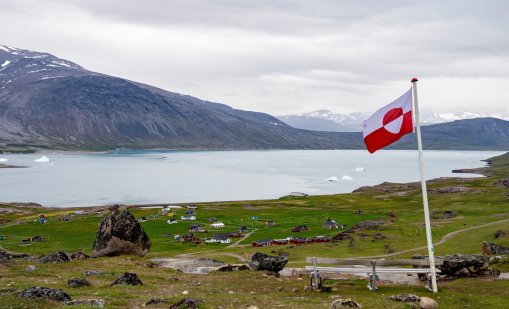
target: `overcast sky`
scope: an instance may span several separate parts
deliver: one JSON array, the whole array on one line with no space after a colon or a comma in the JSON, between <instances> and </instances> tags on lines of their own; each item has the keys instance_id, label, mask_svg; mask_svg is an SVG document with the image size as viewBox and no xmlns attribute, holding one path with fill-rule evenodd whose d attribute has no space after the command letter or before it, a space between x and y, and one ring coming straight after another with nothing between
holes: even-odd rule
<instances>
[{"instance_id":1,"label":"overcast sky","mask_svg":"<svg viewBox=\"0 0 509 309\"><path fill-rule=\"evenodd\" d=\"M322 109L345 113L361 111L371 112L399 96L409 88L411 76L419 77L419 96L421 108L441 112L467 111L509 115L509 1L428 1L374 1L224 0L148 0L144 1L122 0L0 0L0 44L50 53L75 62L90 70L125 78L243 109L267 112L275 115L299 113Z\"/></svg>"}]
</instances>

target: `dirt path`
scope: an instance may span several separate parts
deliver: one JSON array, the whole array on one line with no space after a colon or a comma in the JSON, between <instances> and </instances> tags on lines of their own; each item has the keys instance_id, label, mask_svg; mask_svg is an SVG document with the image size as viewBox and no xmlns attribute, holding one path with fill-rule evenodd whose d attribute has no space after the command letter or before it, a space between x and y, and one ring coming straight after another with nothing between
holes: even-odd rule
<instances>
[{"instance_id":1,"label":"dirt path","mask_svg":"<svg viewBox=\"0 0 509 309\"><path fill-rule=\"evenodd\" d=\"M466 228L451 232L443 236L441 240L437 242L436 242L432 245L436 246L440 245L446 242L450 239L458 234L463 232L481 228L492 225L505 222L509 222L509 219L505 219L503 220L487 223L482 225ZM372 256L370 256L354 257L359 259L366 258L364 259L371 258L380 258L396 256L402 254L406 253L420 250L427 249L427 246L422 246L420 247L414 248L388 254Z\"/></svg>"},{"instance_id":2,"label":"dirt path","mask_svg":"<svg viewBox=\"0 0 509 309\"><path fill-rule=\"evenodd\" d=\"M244 235L242 238L238 240L234 243L226 247L226 249L231 248L233 248L239 246L239 242L240 243L246 239L253 234L256 230L254 230Z\"/></svg>"}]
</instances>

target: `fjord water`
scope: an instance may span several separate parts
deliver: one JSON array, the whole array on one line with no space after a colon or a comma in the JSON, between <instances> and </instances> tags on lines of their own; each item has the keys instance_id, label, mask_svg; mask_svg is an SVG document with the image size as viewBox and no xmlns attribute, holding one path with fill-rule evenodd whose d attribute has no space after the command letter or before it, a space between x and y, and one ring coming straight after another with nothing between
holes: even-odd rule
<instances>
[{"instance_id":1,"label":"fjord water","mask_svg":"<svg viewBox=\"0 0 509 309\"><path fill-rule=\"evenodd\" d=\"M372 185L386 181L395 182L419 181L417 151L398 150L380 151L372 155L363 150L292 150L288 151L137 151L103 154L67 153L43 153L49 158L50 162L33 162L44 154L4 154L0 157L8 159L8 164L27 166L27 168L0 169L0 202L35 202L47 207L96 206L116 203L137 204L195 202L277 198L294 191L315 195L322 194L347 193L361 186ZM485 166L482 160L504 153L488 151L425 151L425 175L427 179L449 176L466 177L479 176L468 174L453 174L450 170Z\"/></svg>"}]
</instances>

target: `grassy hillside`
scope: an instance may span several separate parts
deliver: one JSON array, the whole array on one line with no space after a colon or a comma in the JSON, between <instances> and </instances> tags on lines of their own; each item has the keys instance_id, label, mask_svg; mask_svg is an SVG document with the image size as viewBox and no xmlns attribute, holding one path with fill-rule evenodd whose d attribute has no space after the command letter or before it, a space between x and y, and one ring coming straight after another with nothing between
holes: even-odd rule
<instances>
[{"instance_id":1,"label":"grassy hillside","mask_svg":"<svg viewBox=\"0 0 509 309\"><path fill-rule=\"evenodd\" d=\"M428 295L422 287L408 286L382 286L379 292L373 293L365 289L366 280L330 281L336 290L329 294L302 291L305 284L309 284L307 277L281 279L267 278L261 273L242 272L201 275L188 275L165 269L152 268L149 259L187 254L197 257L209 257L226 262L238 262L236 255L248 259L256 251L272 254L283 252L288 254L290 267L304 266L305 256L338 257L366 257L370 256L407 257L415 253L426 253L424 222L420 184L386 184L362 189L355 193L301 198L286 198L275 200L197 204L197 221L208 228L208 218L215 217L227 226L220 231L234 231L243 224L254 232L237 246L202 243L198 245L174 241L173 236L186 234L189 224L183 221L169 226L163 216L149 217L157 214L157 209L130 208L135 217L145 216L149 221L141 223L154 245L145 258L126 256L48 265L29 261L11 261L0 266L0 285L19 290L35 284L65 289L73 298L103 297L109 307L138 307L152 297L168 298L173 302L185 297L181 292L188 290L191 297L205 300L205 307L215 308L220 305L233 308L254 305L264 308L283 306L297 308L329 307L334 295L351 297L369 308L402 308L403 304L384 300L384 296L404 292L434 297L442 308L476 307L502 308L503 300L509 298L509 280L482 280L467 279L441 283L439 295ZM509 228L509 188L495 185L501 179L509 177L509 153L489 160L490 166L476 171L491 176L471 179L446 178L428 182L433 234L437 255L457 253L481 253L481 240L494 241L500 245L509 246L509 235L495 240L494 231ZM0 235L7 236L0 245L9 250L39 255L59 250L70 252L82 250L90 254L98 223L108 212L96 213L96 209L85 215L73 215L69 222L59 221L60 216L73 213L75 209L44 209L24 206L0 205L0 217L9 221L0 226ZM344 241L332 243L275 246L254 249L250 244L255 240L292 236L307 237L322 235L333 235L366 220L378 220L387 223L378 230L366 230L353 234L354 242ZM65 286L67 279L80 276L85 269L101 269L108 274L91 278L92 286L80 289L70 289ZM136 271L145 285L140 287L107 287L120 272ZM34 302L20 301L13 293L0 297L0 306L52 307L59 304L42 301ZM20 240L41 234L48 240L27 246L19 246ZM321 227L328 217L347 226L343 229L328 230ZM300 233L291 232L292 226L306 224L310 230ZM26 274L23 270L30 262L38 268L35 272ZM47 224L39 224L37 218L42 211L48 218ZM444 211L452 211L457 215L450 219L442 219ZM493 266L503 271L509 270L508 263ZM386 238L378 241L373 238L374 233L382 233ZM275 221L276 225L271 227L265 225L265 220ZM446 193L459 187L463 193ZM354 210L363 210L363 215L355 215ZM208 235L198 234L204 238L214 233L210 229ZM177 209L177 218L185 212Z\"/></svg>"}]
</instances>

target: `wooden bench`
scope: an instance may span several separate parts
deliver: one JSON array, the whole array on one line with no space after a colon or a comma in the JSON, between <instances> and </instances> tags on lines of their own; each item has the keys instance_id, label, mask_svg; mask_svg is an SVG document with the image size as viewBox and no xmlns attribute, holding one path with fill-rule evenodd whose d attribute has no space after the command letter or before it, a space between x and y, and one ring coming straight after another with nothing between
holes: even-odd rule
<instances>
[{"instance_id":1,"label":"wooden bench","mask_svg":"<svg viewBox=\"0 0 509 309\"><path fill-rule=\"evenodd\" d=\"M426 287L431 290L431 270L428 259L410 259L388 260L345 259L329 258L307 257L305 262L313 265L304 268L311 272L311 288L316 289L321 288L321 280L319 272L354 274L367 274L369 279L368 290L373 291L377 290L376 282L380 273L423 274L428 274L428 284ZM443 259L435 259L435 266L443 265ZM398 268L386 268L386 266L413 266L413 268L406 268L402 267ZM316 266L319 264L334 265L332 266ZM441 271L436 268L438 274Z\"/></svg>"}]
</instances>

